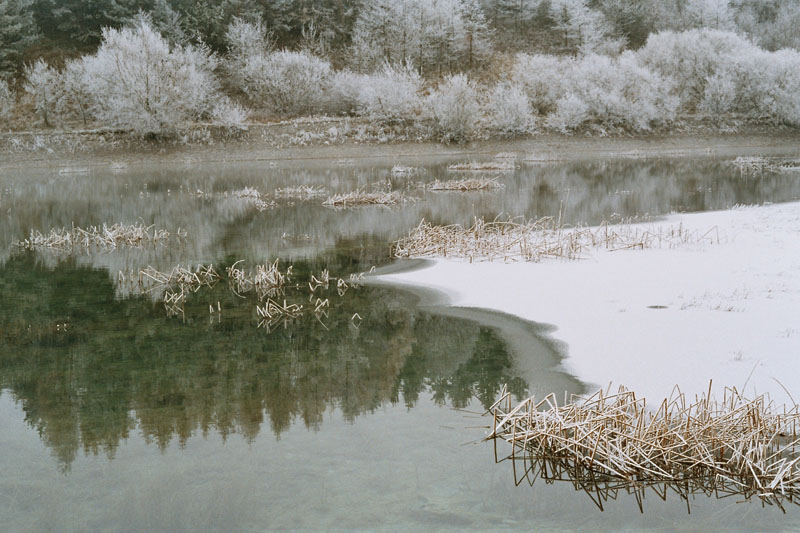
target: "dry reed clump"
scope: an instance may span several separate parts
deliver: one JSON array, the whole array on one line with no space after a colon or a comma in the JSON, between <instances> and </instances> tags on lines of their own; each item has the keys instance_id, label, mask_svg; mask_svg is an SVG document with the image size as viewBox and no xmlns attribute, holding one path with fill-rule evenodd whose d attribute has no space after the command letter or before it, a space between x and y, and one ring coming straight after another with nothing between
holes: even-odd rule
<instances>
[{"instance_id":1,"label":"dry reed clump","mask_svg":"<svg viewBox=\"0 0 800 533\"><path fill-rule=\"evenodd\" d=\"M293 266L289 266L284 274L279 270L277 258L273 263L267 263L263 265L257 265L255 272L249 272L237 267L245 260L239 260L225 270L232 291L239 296L251 291L255 291L259 299L270 298L275 296L281 292L286 284L291 278Z\"/></svg>"},{"instance_id":2,"label":"dry reed clump","mask_svg":"<svg viewBox=\"0 0 800 533\"><path fill-rule=\"evenodd\" d=\"M170 233L163 229L157 229L154 225L146 226L142 223L127 225L119 223L111 225L90 226L85 229L74 225L70 228L51 229L49 233L44 234L36 230L31 230L29 238L22 241L15 241L12 245L24 249L32 249L43 248L61 251L69 252L79 248L89 250L110 251L120 247L144 247L149 245L164 244L170 239ZM180 238L185 238L186 232L179 228L175 234Z\"/></svg>"},{"instance_id":3,"label":"dry reed clump","mask_svg":"<svg viewBox=\"0 0 800 533\"><path fill-rule=\"evenodd\" d=\"M128 294L162 292L162 299L169 316L184 315L184 304L188 294L197 292L202 287L212 288L220 279L219 274L214 270L213 265L199 265L193 270L178 265L168 272L161 272L151 266L138 271L138 276L131 274L127 276L121 271L118 272L117 281L118 286L125 287Z\"/></svg>"},{"instance_id":4,"label":"dry reed clump","mask_svg":"<svg viewBox=\"0 0 800 533\"><path fill-rule=\"evenodd\" d=\"M482 162L472 161L448 165L448 170L453 171L487 172L496 171L508 172L515 170L515 165L512 161L501 159L494 159L496 160Z\"/></svg>"},{"instance_id":5,"label":"dry reed clump","mask_svg":"<svg viewBox=\"0 0 800 533\"><path fill-rule=\"evenodd\" d=\"M800 160L782 160L782 161L770 159L763 157L738 157L730 164L743 175L751 176L766 173L792 172L800 170Z\"/></svg>"},{"instance_id":6,"label":"dry reed clump","mask_svg":"<svg viewBox=\"0 0 800 533\"><path fill-rule=\"evenodd\" d=\"M250 187L245 187L245 188L231 192L231 196L249 201L259 212L261 212L278 206L277 204L266 196L261 194L258 190Z\"/></svg>"},{"instance_id":7,"label":"dry reed clump","mask_svg":"<svg viewBox=\"0 0 800 533\"><path fill-rule=\"evenodd\" d=\"M294 267L290 265L283 273L279 268L279 261L256 266L255 272L245 270L239 266L245 260L240 260L226 269L226 275L231 291L245 300L247 293L254 292L263 305L255 305L259 321L258 327L265 327L269 330L282 321L285 326L308 313L315 317L323 327L328 328L322 320L328 318L330 299L316 296L316 291L321 288L325 290L329 289L331 282L335 282L337 294L342 297L349 288L360 286L366 273L351 273L347 279L331 277L327 269L316 275L312 275L308 285L310 306L284 302L282 306L274 298L284 295L288 289L302 290L306 285L299 283L290 284ZM154 299L163 301L168 316L184 315L184 305L188 296L204 287L213 288L222 278L211 265L198 265L194 270L178 266L167 272L161 272L150 266L135 272L117 272L117 287L126 295L150 294ZM221 307L218 301L216 311L221 314ZM210 313L215 313L214 306L209 306Z\"/></svg>"},{"instance_id":8,"label":"dry reed clump","mask_svg":"<svg viewBox=\"0 0 800 533\"><path fill-rule=\"evenodd\" d=\"M402 192L392 191L385 191L367 192L363 190L358 190L350 192L334 195L327 198L323 203L324 206L331 207L343 208L376 205L383 205L385 206L396 205L412 200Z\"/></svg>"},{"instance_id":9,"label":"dry reed clump","mask_svg":"<svg viewBox=\"0 0 800 533\"><path fill-rule=\"evenodd\" d=\"M696 493L718 496L740 495L746 499L759 498L762 503L776 505L783 510L786 502L800 504L800 440L797 432L800 421L798 405L777 407L765 394L749 400L733 389L726 389L721 402L711 397L710 391L691 402L676 388L671 397L662 401L654 412L647 408L646 401L623 387L616 393L602 390L587 398L575 397L560 407L553 393L538 401L531 397L513 407L509 393L503 390L500 399L488 410L493 417L492 429L486 440L510 442L516 484L526 480L531 484L539 477L547 482L568 481L578 490L585 490L602 511L604 502L623 491L635 494L641 512L645 489L652 488L663 500L670 489L689 503L689 496Z\"/></svg>"},{"instance_id":10,"label":"dry reed clump","mask_svg":"<svg viewBox=\"0 0 800 533\"><path fill-rule=\"evenodd\" d=\"M278 199L305 201L309 201L326 195L327 193L325 188L305 185L300 185L293 187L279 188L274 191L273 196Z\"/></svg>"},{"instance_id":11,"label":"dry reed clump","mask_svg":"<svg viewBox=\"0 0 800 533\"><path fill-rule=\"evenodd\" d=\"M629 224L603 224L595 228L564 228L554 219L549 217L527 222L516 222L512 220L487 222L478 218L469 229L459 225L437 226L423 221L406 237L395 242L391 253L396 257L452 257L466 259L470 261L502 259L506 261L522 260L536 262L546 258L578 259L591 249L602 248L610 250L659 247L672 247L689 242L699 242L707 238L714 241L710 236L716 227L702 235L686 230L682 225L648 229Z\"/></svg>"},{"instance_id":12,"label":"dry reed clump","mask_svg":"<svg viewBox=\"0 0 800 533\"><path fill-rule=\"evenodd\" d=\"M423 188L433 191L458 191L462 192L475 191L486 191L499 189L504 187L504 184L498 182L498 177L487 178L469 178L439 181L438 179L430 183L421 185Z\"/></svg>"},{"instance_id":13,"label":"dry reed clump","mask_svg":"<svg viewBox=\"0 0 800 533\"><path fill-rule=\"evenodd\" d=\"M419 173L420 169L413 167L404 166L396 165L391 168L391 175L397 177L409 176Z\"/></svg>"}]
</instances>

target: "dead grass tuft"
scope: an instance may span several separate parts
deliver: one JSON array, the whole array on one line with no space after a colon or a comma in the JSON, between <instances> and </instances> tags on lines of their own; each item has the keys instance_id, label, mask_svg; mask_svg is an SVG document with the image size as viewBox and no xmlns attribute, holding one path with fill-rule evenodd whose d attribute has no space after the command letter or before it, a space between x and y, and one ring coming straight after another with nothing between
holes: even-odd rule
<instances>
[{"instance_id":1,"label":"dead grass tuft","mask_svg":"<svg viewBox=\"0 0 800 533\"><path fill-rule=\"evenodd\" d=\"M470 161L448 165L448 170L453 171L487 172L495 171L508 172L515 170L515 165L513 161L502 159L494 159L496 160L482 162L474 161Z\"/></svg>"},{"instance_id":2,"label":"dead grass tuft","mask_svg":"<svg viewBox=\"0 0 800 533\"><path fill-rule=\"evenodd\" d=\"M692 401L676 388L671 397L662 401L655 411L647 408L646 401L623 387L616 393L602 390L587 398L574 396L561 407L552 393L539 401L530 398L514 406L508 393L503 389L500 399L489 410L493 417L492 429L487 439L506 441L512 445L511 456L517 485L526 479L531 485L539 477L547 482L566 481L585 491L602 511L604 502L624 491L634 494L642 512L645 490L650 488L664 500L669 488L689 504L690 496L699 492L720 497L735 495L784 508L785 503L800 503L797 498L800 493L800 440L797 435L800 416L797 405L777 407L766 394L748 400L735 389L726 389L721 402L711 397L710 392Z\"/></svg>"},{"instance_id":3,"label":"dead grass tuft","mask_svg":"<svg viewBox=\"0 0 800 533\"><path fill-rule=\"evenodd\" d=\"M386 206L397 205L412 200L412 199L401 192L393 191L385 191L367 192L362 190L339 194L328 197L322 204L328 207L344 208L375 205L382 205Z\"/></svg>"},{"instance_id":4,"label":"dead grass tuft","mask_svg":"<svg viewBox=\"0 0 800 533\"><path fill-rule=\"evenodd\" d=\"M300 186L282 188L276 189L272 195L277 199L304 201L309 201L321 197L326 196L327 192L325 188L305 185L298 185Z\"/></svg>"},{"instance_id":5,"label":"dead grass tuft","mask_svg":"<svg viewBox=\"0 0 800 533\"><path fill-rule=\"evenodd\" d=\"M591 249L605 248L612 251L626 249L661 247L672 247L689 242L698 242L708 239L711 243L719 240L714 228L702 235L688 231L681 225L668 227L648 228L630 224L614 224L606 223L594 228L566 228L559 225L555 219L548 217L534 221L518 222L511 220L486 222L482 219L476 219L473 225L467 228L460 225L437 226L423 221L404 238L394 243L392 252L395 257L450 257L486 261L501 259L505 261L515 261L519 260L537 262L545 258L579 259Z\"/></svg>"},{"instance_id":6,"label":"dead grass tuft","mask_svg":"<svg viewBox=\"0 0 800 533\"><path fill-rule=\"evenodd\" d=\"M49 233L42 233L37 230L31 230L29 238L22 241L15 241L13 245L22 249L48 249L66 252L70 252L80 249L105 252L113 250L119 247L134 247L139 248L151 245L165 244L170 238L170 233L163 229L157 229L154 225L146 226L142 223L127 225L119 223L113 225L91 226L85 229L75 226L69 228L51 229ZM176 233L178 238L185 238L186 232L179 228Z\"/></svg>"},{"instance_id":7,"label":"dead grass tuft","mask_svg":"<svg viewBox=\"0 0 800 533\"><path fill-rule=\"evenodd\" d=\"M462 192L475 191L484 191L495 190L505 187L498 181L498 177L487 178L470 178L439 181L438 179L430 183L421 185L423 188L433 191L458 191Z\"/></svg>"}]
</instances>

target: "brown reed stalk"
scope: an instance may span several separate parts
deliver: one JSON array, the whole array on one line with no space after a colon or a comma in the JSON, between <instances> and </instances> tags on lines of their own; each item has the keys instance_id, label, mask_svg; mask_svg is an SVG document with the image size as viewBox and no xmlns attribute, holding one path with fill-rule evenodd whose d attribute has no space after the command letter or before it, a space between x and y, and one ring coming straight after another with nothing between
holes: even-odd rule
<instances>
[{"instance_id":1,"label":"brown reed stalk","mask_svg":"<svg viewBox=\"0 0 800 533\"><path fill-rule=\"evenodd\" d=\"M483 178L469 178L440 181L438 179L430 183L421 185L422 188L433 191L458 191L462 192L475 191L481 191L496 190L505 186L498 181L498 177L491 178L485 177Z\"/></svg>"},{"instance_id":2,"label":"brown reed stalk","mask_svg":"<svg viewBox=\"0 0 800 533\"><path fill-rule=\"evenodd\" d=\"M669 489L687 501L695 493L722 496L735 495L773 505L785 511L785 503L800 503L800 442L796 430L800 417L797 405L778 407L766 394L748 400L734 388L726 388L721 402L712 397L710 391L690 401L676 388L671 397L662 401L655 411L648 409L645 399L622 387L615 392L601 390L587 398L574 396L561 406L553 393L538 401L531 397L514 406L506 389L488 412L493 416L492 428L486 440L509 442L513 450L506 459L514 461L515 483L527 480L531 485L537 479L568 482L587 493L599 507L622 491L634 494L641 510L645 489L652 489L664 499Z\"/></svg>"},{"instance_id":3,"label":"brown reed stalk","mask_svg":"<svg viewBox=\"0 0 800 533\"><path fill-rule=\"evenodd\" d=\"M375 205L395 205L406 202L412 199L401 192L393 191L385 191L367 192L363 190L358 190L351 192L333 195L327 198L322 204L328 207L344 208Z\"/></svg>"},{"instance_id":4,"label":"brown reed stalk","mask_svg":"<svg viewBox=\"0 0 800 533\"><path fill-rule=\"evenodd\" d=\"M690 242L715 241L711 231L703 234L687 231L682 225L656 228L645 228L639 225L619 223L606 223L594 228L579 227L565 228L552 218L546 217L534 221L498 220L487 222L483 219L476 219L470 228L459 225L436 226L423 221L404 238L393 243L392 254L396 257L454 257L471 260L491 261L497 259L508 261L540 261L546 258L578 259L591 249L602 248L613 251L626 249L660 247L673 247Z\"/></svg>"},{"instance_id":5,"label":"brown reed stalk","mask_svg":"<svg viewBox=\"0 0 800 533\"><path fill-rule=\"evenodd\" d=\"M170 240L170 234L167 230L155 228L155 224L147 226L141 223L127 225L119 223L108 225L104 223L102 226L90 226L83 228L74 225L69 228L54 228L44 234L36 230L31 230L29 237L22 241L15 241L13 245L22 249L49 249L64 252L71 252L79 249L104 252L113 250L119 247L132 247L141 248L149 245L164 244ZM176 237L182 239L186 237L186 232L179 228L176 233Z\"/></svg>"}]
</instances>

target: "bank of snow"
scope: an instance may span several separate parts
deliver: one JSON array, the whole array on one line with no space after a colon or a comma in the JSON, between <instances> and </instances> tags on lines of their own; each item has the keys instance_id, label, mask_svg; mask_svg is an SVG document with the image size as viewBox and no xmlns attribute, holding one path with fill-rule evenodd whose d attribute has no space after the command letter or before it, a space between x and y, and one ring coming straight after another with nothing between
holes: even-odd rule
<instances>
[{"instance_id":1,"label":"bank of snow","mask_svg":"<svg viewBox=\"0 0 800 533\"><path fill-rule=\"evenodd\" d=\"M682 245L676 248L614 251L596 250L584 259L576 261L555 260L538 263L468 262L450 259L436 259L429 268L385 276L383 280L437 289L445 293L452 305L500 310L532 321L555 325L553 337L565 343L565 367L580 379L593 385L622 384L653 401L668 396L676 384L690 396L705 391L711 379L718 394L723 386L745 387L748 394L769 392L776 401L788 401L787 391L800 402L800 202L695 214L673 215L655 225L682 225L690 230L718 232L720 242Z\"/></svg>"}]
</instances>

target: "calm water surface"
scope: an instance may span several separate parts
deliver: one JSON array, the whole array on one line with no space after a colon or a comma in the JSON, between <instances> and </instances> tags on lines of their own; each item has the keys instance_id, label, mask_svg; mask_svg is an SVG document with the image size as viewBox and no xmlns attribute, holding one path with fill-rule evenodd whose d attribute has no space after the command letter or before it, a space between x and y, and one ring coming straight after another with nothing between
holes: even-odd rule
<instances>
[{"instance_id":1,"label":"calm water surface","mask_svg":"<svg viewBox=\"0 0 800 533\"><path fill-rule=\"evenodd\" d=\"M470 223L474 216L560 216L569 223L594 223L616 216L639 216L723 208L735 205L800 199L798 174L770 174L748 179L717 160L667 160L663 161L602 161L540 165L520 164L515 172L499 175L504 188L494 193L421 193L416 183L457 176L440 160L407 177L391 175L392 160L369 166L346 163L135 166L120 169L102 166L0 174L0 457L0 531L254 531L280 529L673 530L798 530L799 514L697 496L689 516L684 502L648 498L643 516L632 498L621 497L601 514L586 496L565 485L514 487L510 463L495 464L493 446L479 442L489 421L480 415L505 383L515 395L582 392L584 385L560 370L560 348L546 339L546 329L497 314L440 308L432 297L374 284L353 287L340 295L334 284L311 295L305 287L279 297L304 306L317 297L330 299L329 315L320 321L310 315L268 331L257 327L256 298L235 296L224 282L188 297L182 318L167 316L163 304L116 282L119 274L151 265L165 271L178 264L213 263L219 271L243 258L249 267L279 258L301 284L324 269L341 278L390 263L388 245L424 218L439 223ZM173 231L186 229L186 242L163 247L70 255L15 251L11 244L36 228L142 221ZM330 192L392 187L418 199L397 208L326 209L316 202L282 202L275 208L259 213L250 202L224 194L250 185L269 195L276 188L301 184L323 186Z\"/></svg>"}]
</instances>

